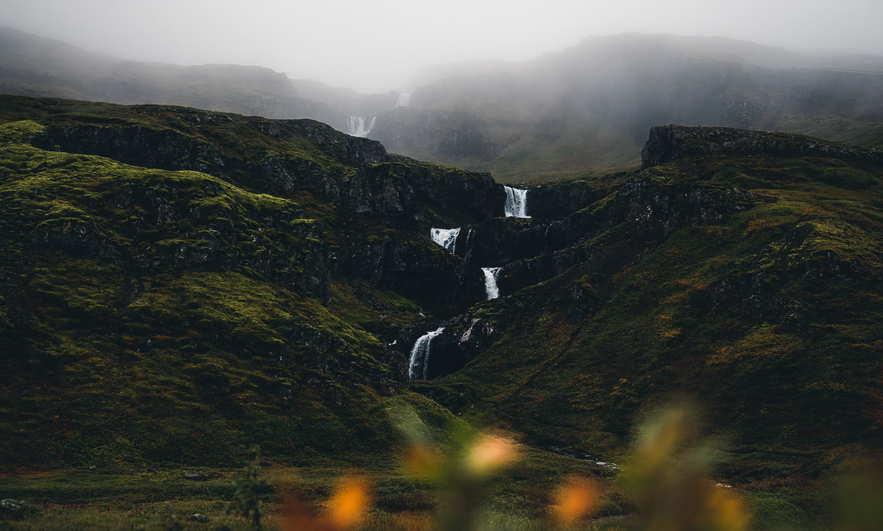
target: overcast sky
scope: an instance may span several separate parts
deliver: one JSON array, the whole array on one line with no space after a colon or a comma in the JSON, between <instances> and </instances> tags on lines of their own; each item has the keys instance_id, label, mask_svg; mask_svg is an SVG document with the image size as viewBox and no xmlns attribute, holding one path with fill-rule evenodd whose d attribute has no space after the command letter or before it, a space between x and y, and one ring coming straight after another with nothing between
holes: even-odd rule
<instances>
[{"instance_id":1,"label":"overcast sky","mask_svg":"<svg viewBox=\"0 0 883 531\"><path fill-rule=\"evenodd\" d=\"M858 51L883 55L883 0L741 0L729 3L710 0L529 0L149 0L0 0L0 24L127 59L189 64L228 63L262 65L285 73L292 78L310 78L367 92L406 89L409 77L425 64L489 58L524 60L576 44L586 36L633 32L733 37L796 50Z\"/></svg>"}]
</instances>

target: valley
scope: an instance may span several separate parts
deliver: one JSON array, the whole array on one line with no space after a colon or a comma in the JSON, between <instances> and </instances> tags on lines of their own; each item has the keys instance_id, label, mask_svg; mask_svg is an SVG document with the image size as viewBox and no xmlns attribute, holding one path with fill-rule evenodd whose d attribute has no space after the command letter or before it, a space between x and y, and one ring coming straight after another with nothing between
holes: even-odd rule
<instances>
[{"instance_id":1,"label":"valley","mask_svg":"<svg viewBox=\"0 0 883 531\"><path fill-rule=\"evenodd\" d=\"M0 529L350 529L733 529L874 529L880 517L883 405L883 59L873 55L803 53L725 38L628 33L594 37L526 61L483 61L429 65L400 90L369 95L255 66L220 64L191 66L128 61L0 26L0 492Z\"/></svg>"},{"instance_id":2,"label":"valley","mask_svg":"<svg viewBox=\"0 0 883 531\"><path fill-rule=\"evenodd\" d=\"M650 129L640 167L594 179L549 182L518 188L497 184L490 175L391 154L377 141L349 136L311 120L277 120L171 106L106 104L0 95L0 228L3 232L0 329L2 338L3 468L15 477L28 471L82 470L92 466L121 471L199 468L228 475L252 442L278 470L367 470L389 475L408 446L392 413L406 407L451 449L458 445L450 430L478 428L515 437L531 457L524 467L544 467L559 454L600 456L561 462L597 478L611 475L602 462L627 460L636 424L673 401L694 404L719 465L716 472L760 506L766 498L822 527L831 516L820 485L848 469L852 456L879 451L881 300L882 154L871 150L798 135L709 127L660 126ZM59 503L59 488L15 479L8 494L48 491L40 503ZM545 500L563 472L530 492ZM617 486L605 498L626 504Z\"/></svg>"}]
</instances>

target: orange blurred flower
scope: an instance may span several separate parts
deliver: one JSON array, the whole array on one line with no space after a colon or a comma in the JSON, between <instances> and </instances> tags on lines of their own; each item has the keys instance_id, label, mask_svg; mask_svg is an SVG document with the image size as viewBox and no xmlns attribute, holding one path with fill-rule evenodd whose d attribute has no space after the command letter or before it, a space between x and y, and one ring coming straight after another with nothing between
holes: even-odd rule
<instances>
[{"instance_id":1,"label":"orange blurred flower","mask_svg":"<svg viewBox=\"0 0 883 531\"><path fill-rule=\"evenodd\" d=\"M510 464L518 458L518 454L513 443L509 441L489 436L483 436L470 451L468 458L468 463L469 467L474 473L482 475L486 474Z\"/></svg>"},{"instance_id":2,"label":"orange blurred flower","mask_svg":"<svg viewBox=\"0 0 883 531\"><path fill-rule=\"evenodd\" d=\"M371 504L370 490L367 481L363 479L350 479L340 485L328 504L331 510L328 518L332 530L344 530L355 526L362 518L368 510Z\"/></svg>"},{"instance_id":3,"label":"orange blurred flower","mask_svg":"<svg viewBox=\"0 0 883 531\"><path fill-rule=\"evenodd\" d=\"M565 485L560 488L556 497L556 504L552 506L552 515L559 526L568 525L591 513L599 503L599 491L595 484L583 478L571 478Z\"/></svg>"},{"instance_id":4,"label":"orange blurred flower","mask_svg":"<svg viewBox=\"0 0 883 531\"><path fill-rule=\"evenodd\" d=\"M367 512L371 504L370 488L366 480L359 478L347 480L340 484L327 504L329 510L323 518L317 518L312 516L302 501L295 497L290 498L285 502L278 521L279 529L283 531L342 531L352 528L358 524Z\"/></svg>"}]
</instances>

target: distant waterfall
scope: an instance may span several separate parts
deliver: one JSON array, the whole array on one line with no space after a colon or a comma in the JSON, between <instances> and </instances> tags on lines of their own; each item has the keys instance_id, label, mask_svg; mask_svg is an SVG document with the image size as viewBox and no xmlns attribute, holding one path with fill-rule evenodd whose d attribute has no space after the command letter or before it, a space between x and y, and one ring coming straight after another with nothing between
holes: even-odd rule
<instances>
[{"instance_id":1,"label":"distant waterfall","mask_svg":"<svg viewBox=\"0 0 883 531\"><path fill-rule=\"evenodd\" d=\"M518 189L507 186L503 186L507 195L504 209L505 217L527 218L531 217L526 214L527 210L527 196L528 190L524 189Z\"/></svg>"},{"instance_id":2,"label":"distant waterfall","mask_svg":"<svg viewBox=\"0 0 883 531\"><path fill-rule=\"evenodd\" d=\"M374 126L375 125L376 117L371 117L367 130L365 127L365 118L358 116L350 116L348 119L348 134L352 136L361 137L366 137Z\"/></svg>"},{"instance_id":3,"label":"distant waterfall","mask_svg":"<svg viewBox=\"0 0 883 531\"><path fill-rule=\"evenodd\" d=\"M444 327L441 327L436 330L428 333L420 337L415 343L410 353L409 370L409 380L415 380L422 375L422 379L428 379L428 364L430 352L430 348L432 340L444 331Z\"/></svg>"},{"instance_id":4,"label":"distant waterfall","mask_svg":"<svg viewBox=\"0 0 883 531\"><path fill-rule=\"evenodd\" d=\"M410 93L400 93L397 100L396 107L408 107L409 105L412 94Z\"/></svg>"},{"instance_id":5,"label":"distant waterfall","mask_svg":"<svg viewBox=\"0 0 883 531\"><path fill-rule=\"evenodd\" d=\"M488 300L494 299L499 297L499 290L497 284L497 277L502 267L492 267L490 268L482 268L485 278L485 285L487 297Z\"/></svg>"},{"instance_id":6,"label":"distant waterfall","mask_svg":"<svg viewBox=\"0 0 883 531\"><path fill-rule=\"evenodd\" d=\"M461 228L448 229L431 228L431 239L452 254L454 253L456 241L459 236Z\"/></svg>"}]
</instances>

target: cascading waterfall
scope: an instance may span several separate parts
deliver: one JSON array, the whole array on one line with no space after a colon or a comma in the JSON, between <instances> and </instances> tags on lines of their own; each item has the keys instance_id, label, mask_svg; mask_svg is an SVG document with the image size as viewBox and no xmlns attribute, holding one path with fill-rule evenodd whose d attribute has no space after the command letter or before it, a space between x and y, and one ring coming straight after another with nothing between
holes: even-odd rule
<instances>
[{"instance_id":1,"label":"cascading waterfall","mask_svg":"<svg viewBox=\"0 0 883 531\"><path fill-rule=\"evenodd\" d=\"M466 252L465 250L464 260L468 261L471 259L474 231L474 227L470 227L467 235L466 242L465 247L466 245Z\"/></svg>"},{"instance_id":2,"label":"cascading waterfall","mask_svg":"<svg viewBox=\"0 0 883 531\"><path fill-rule=\"evenodd\" d=\"M493 267L489 268L482 268L485 278L485 285L487 297L487 300L495 299L499 297L499 290L497 284L497 278L499 273L502 268L500 267Z\"/></svg>"},{"instance_id":3,"label":"cascading waterfall","mask_svg":"<svg viewBox=\"0 0 883 531\"><path fill-rule=\"evenodd\" d=\"M418 338L413 347L410 354L409 369L409 380L413 380L419 377L422 372L422 379L428 379L428 364L431 344L432 340L444 331L444 327L441 327L436 330L428 333Z\"/></svg>"},{"instance_id":4,"label":"cascading waterfall","mask_svg":"<svg viewBox=\"0 0 883 531\"><path fill-rule=\"evenodd\" d=\"M367 130L365 127L365 123L366 119L364 117L356 116L350 116L348 119L348 134L352 136L361 137L366 137L374 126L375 125L376 117L371 117Z\"/></svg>"},{"instance_id":5,"label":"cascading waterfall","mask_svg":"<svg viewBox=\"0 0 883 531\"><path fill-rule=\"evenodd\" d=\"M456 241L459 236L461 228L457 228L451 229L431 228L431 239L440 246L442 247L452 254L454 253Z\"/></svg>"},{"instance_id":6,"label":"cascading waterfall","mask_svg":"<svg viewBox=\"0 0 883 531\"><path fill-rule=\"evenodd\" d=\"M400 93L397 100L396 107L408 107L409 105L412 94L410 93Z\"/></svg>"},{"instance_id":7,"label":"cascading waterfall","mask_svg":"<svg viewBox=\"0 0 883 531\"><path fill-rule=\"evenodd\" d=\"M504 186L506 194L506 200L504 208L505 217L526 218L531 218L526 214L527 208L527 196L528 190L524 189L518 189L507 186Z\"/></svg>"}]
</instances>

